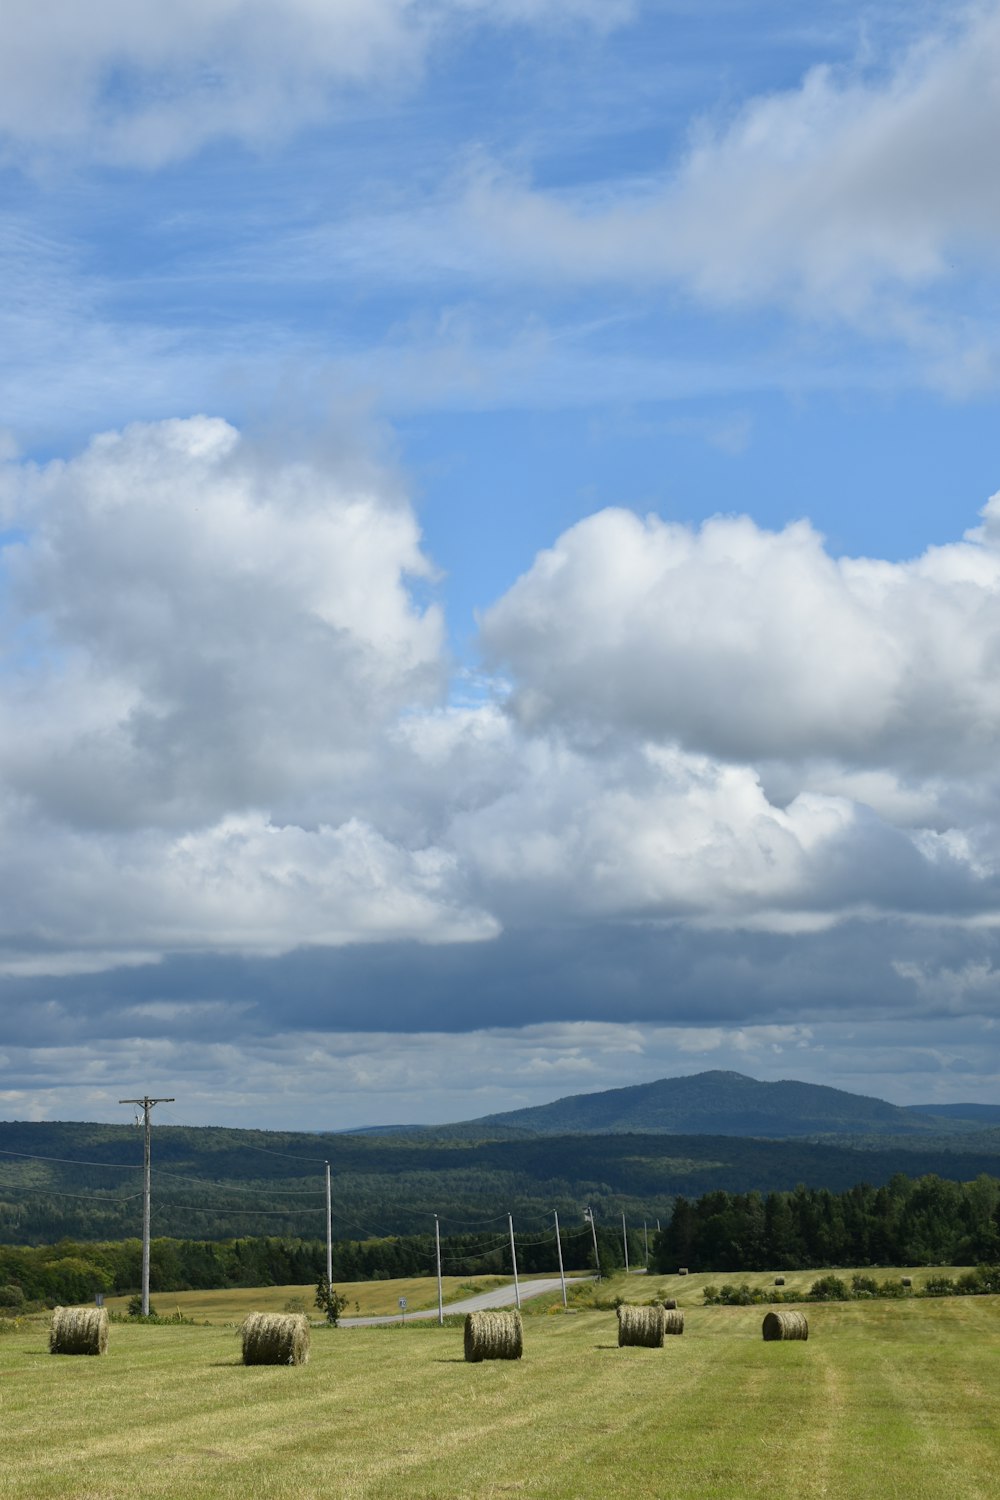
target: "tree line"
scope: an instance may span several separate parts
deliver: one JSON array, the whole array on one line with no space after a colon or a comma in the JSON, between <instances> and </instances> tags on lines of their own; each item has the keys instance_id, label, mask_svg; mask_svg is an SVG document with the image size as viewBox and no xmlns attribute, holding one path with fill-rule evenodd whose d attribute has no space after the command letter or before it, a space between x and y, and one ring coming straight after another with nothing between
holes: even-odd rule
<instances>
[{"instance_id":1,"label":"tree line","mask_svg":"<svg viewBox=\"0 0 1000 1500\"><path fill-rule=\"evenodd\" d=\"M654 1241L650 1268L663 1273L686 1267L694 1271L748 1271L775 1268L803 1269L849 1265L967 1265L1000 1261L1000 1179L983 1174L965 1184L930 1175L912 1179L897 1173L882 1187L861 1184L842 1192L799 1186L792 1191L731 1193L711 1192L694 1201L678 1197L669 1220Z\"/></svg>"},{"instance_id":2,"label":"tree line","mask_svg":"<svg viewBox=\"0 0 1000 1500\"><path fill-rule=\"evenodd\" d=\"M257 1237L220 1241L153 1239L150 1246L150 1289L152 1293L314 1283L326 1272L326 1241ZM141 1283L141 1240L87 1243L66 1239L47 1246L0 1246L0 1309L14 1312L29 1305L91 1302L96 1293L129 1294ZM436 1265L435 1237L426 1234L359 1241L339 1241L333 1245L334 1283L435 1275ZM442 1273L451 1276L511 1274L511 1258L508 1234L499 1232L441 1236ZM519 1274L551 1273L558 1266L554 1232L514 1234ZM593 1267L593 1243L589 1227L561 1235L566 1270L587 1270ZM602 1269L621 1265L624 1253L620 1235L605 1227L597 1228ZM638 1254L638 1244L632 1236L630 1255Z\"/></svg>"}]
</instances>

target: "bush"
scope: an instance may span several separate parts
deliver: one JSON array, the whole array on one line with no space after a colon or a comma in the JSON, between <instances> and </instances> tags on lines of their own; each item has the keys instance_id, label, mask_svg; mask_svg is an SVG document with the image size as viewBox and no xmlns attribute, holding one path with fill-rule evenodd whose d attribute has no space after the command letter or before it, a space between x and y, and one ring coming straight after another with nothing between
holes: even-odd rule
<instances>
[{"instance_id":1,"label":"bush","mask_svg":"<svg viewBox=\"0 0 1000 1500\"><path fill-rule=\"evenodd\" d=\"M879 1284L878 1291L880 1297L892 1299L903 1298L908 1294L908 1290L899 1279L888 1279Z\"/></svg>"},{"instance_id":2,"label":"bush","mask_svg":"<svg viewBox=\"0 0 1000 1500\"><path fill-rule=\"evenodd\" d=\"M930 1296L955 1295L956 1290L955 1282L950 1278L942 1276L937 1276L928 1279L923 1289L923 1295Z\"/></svg>"},{"instance_id":3,"label":"bush","mask_svg":"<svg viewBox=\"0 0 1000 1500\"><path fill-rule=\"evenodd\" d=\"M127 1313L129 1318L143 1318L142 1296L136 1292L129 1300L127 1306ZM151 1319L157 1316L155 1309L150 1302L147 1316Z\"/></svg>"},{"instance_id":4,"label":"bush","mask_svg":"<svg viewBox=\"0 0 1000 1500\"><path fill-rule=\"evenodd\" d=\"M879 1295L879 1287L877 1281L872 1277L861 1274L855 1274L852 1278L851 1287L852 1295L858 1298L875 1297Z\"/></svg>"},{"instance_id":5,"label":"bush","mask_svg":"<svg viewBox=\"0 0 1000 1500\"><path fill-rule=\"evenodd\" d=\"M954 1284L953 1291L959 1295L979 1295L1000 1293L1000 1266L981 1265L961 1275Z\"/></svg>"},{"instance_id":6,"label":"bush","mask_svg":"<svg viewBox=\"0 0 1000 1500\"><path fill-rule=\"evenodd\" d=\"M834 1275L828 1275L818 1279L812 1286L808 1295L810 1300L821 1301L838 1300L836 1301L850 1300L851 1294L845 1282L840 1278Z\"/></svg>"},{"instance_id":7,"label":"bush","mask_svg":"<svg viewBox=\"0 0 1000 1500\"><path fill-rule=\"evenodd\" d=\"M18 1285L11 1283L0 1286L0 1308L16 1311L24 1307L25 1297L22 1288Z\"/></svg>"},{"instance_id":8,"label":"bush","mask_svg":"<svg viewBox=\"0 0 1000 1500\"><path fill-rule=\"evenodd\" d=\"M125 1314L114 1311L109 1312L109 1321L114 1324L119 1324L133 1322L137 1318L144 1323L155 1325L177 1325L196 1326L196 1320L183 1315L178 1308L174 1313L167 1315L160 1315L152 1310L148 1316ZM207 1321L201 1326L211 1326Z\"/></svg>"}]
</instances>

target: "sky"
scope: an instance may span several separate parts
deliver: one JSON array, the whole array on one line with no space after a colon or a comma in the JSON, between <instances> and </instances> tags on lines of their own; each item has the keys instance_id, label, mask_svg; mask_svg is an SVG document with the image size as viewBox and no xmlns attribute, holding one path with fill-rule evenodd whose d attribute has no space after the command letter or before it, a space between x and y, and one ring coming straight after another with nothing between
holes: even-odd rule
<instances>
[{"instance_id":1,"label":"sky","mask_svg":"<svg viewBox=\"0 0 1000 1500\"><path fill-rule=\"evenodd\" d=\"M0 27L0 1118L130 1120L123 1096L172 1095L171 1120L280 1129L446 1121L709 1068L824 1083L905 1103L996 1099L1000 1059L1000 5L883 0L283 0L6 0Z\"/></svg>"}]
</instances>

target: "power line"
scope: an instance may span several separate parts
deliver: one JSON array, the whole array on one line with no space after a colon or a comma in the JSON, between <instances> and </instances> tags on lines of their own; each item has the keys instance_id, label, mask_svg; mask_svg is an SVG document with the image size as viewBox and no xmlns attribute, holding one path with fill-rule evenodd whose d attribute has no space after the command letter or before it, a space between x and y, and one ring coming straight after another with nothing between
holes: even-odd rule
<instances>
[{"instance_id":1,"label":"power line","mask_svg":"<svg viewBox=\"0 0 1000 1500\"><path fill-rule=\"evenodd\" d=\"M0 1199L11 1193L29 1194L36 1198L46 1198L51 1197L68 1198L99 1202L107 1204L120 1204L134 1201L143 1196L142 1191L121 1197L113 1197L106 1194L92 1194L72 1193L53 1189L14 1185L2 1185L0 1189Z\"/></svg>"},{"instance_id":2,"label":"power line","mask_svg":"<svg viewBox=\"0 0 1000 1500\"><path fill-rule=\"evenodd\" d=\"M99 1167L106 1167L110 1169L134 1171L141 1170L134 1164L122 1164L111 1162L101 1162L53 1157L1 1149L0 1154L30 1160L76 1165L83 1165Z\"/></svg>"},{"instance_id":3,"label":"power line","mask_svg":"<svg viewBox=\"0 0 1000 1500\"><path fill-rule=\"evenodd\" d=\"M180 1174L158 1167L155 1174L157 1181L167 1179L199 1184L209 1188L225 1191L257 1191L275 1196L318 1196L324 1193L324 1188L294 1190L294 1189L271 1188L265 1184L256 1184L244 1186Z\"/></svg>"}]
</instances>

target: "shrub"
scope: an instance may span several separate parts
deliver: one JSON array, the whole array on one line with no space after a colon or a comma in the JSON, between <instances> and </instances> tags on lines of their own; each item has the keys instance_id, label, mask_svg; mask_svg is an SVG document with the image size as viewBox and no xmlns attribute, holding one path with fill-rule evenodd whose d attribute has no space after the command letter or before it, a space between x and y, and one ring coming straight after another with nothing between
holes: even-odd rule
<instances>
[{"instance_id":1,"label":"shrub","mask_svg":"<svg viewBox=\"0 0 1000 1500\"><path fill-rule=\"evenodd\" d=\"M953 1295L956 1291L956 1284L951 1278L943 1276L937 1276L928 1279L923 1290L924 1296L932 1296Z\"/></svg>"},{"instance_id":2,"label":"shrub","mask_svg":"<svg viewBox=\"0 0 1000 1500\"><path fill-rule=\"evenodd\" d=\"M840 1278L832 1274L820 1278L813 1284L808 1295L810 1300L820 1301L839 1300L850 1300L850 1292L845 1282Z\"/></svg>"}]
</instances>

